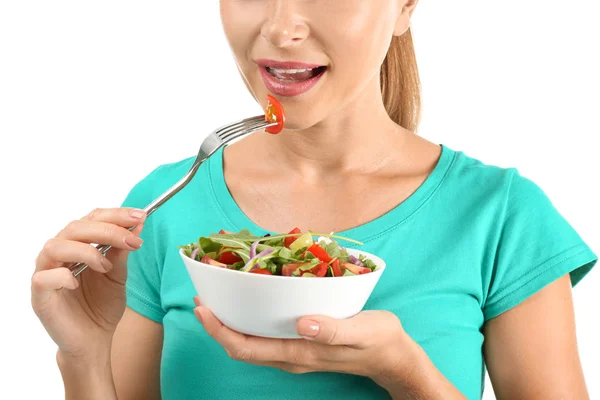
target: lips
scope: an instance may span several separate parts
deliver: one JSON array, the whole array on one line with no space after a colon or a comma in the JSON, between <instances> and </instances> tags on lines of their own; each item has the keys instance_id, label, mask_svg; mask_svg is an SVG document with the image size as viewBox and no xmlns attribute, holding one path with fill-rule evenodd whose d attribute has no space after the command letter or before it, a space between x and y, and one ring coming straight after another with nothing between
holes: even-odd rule
<instances>
[{"instance_id":1,"label":"lips","mask_svg":"<svg viewBox=\"0 0 600 400\"><path fill-rule=\"evenodd\" d=\"M327 71L327 67L322 65L290 61L284 62L263 59L256 61L260 69L261 76L268 90L277 95L289 97L298 96L307 92L313 88L321 79Z\"/></svg>"}]
</instances>

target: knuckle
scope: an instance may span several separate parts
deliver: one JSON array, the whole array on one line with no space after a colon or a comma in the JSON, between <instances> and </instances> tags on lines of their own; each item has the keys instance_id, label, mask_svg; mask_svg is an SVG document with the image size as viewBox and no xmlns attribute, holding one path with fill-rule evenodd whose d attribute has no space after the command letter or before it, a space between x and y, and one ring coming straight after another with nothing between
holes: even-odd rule
<instances>
[{"instance_id":1,"label":"knuckle","mask_svg":"<svg viewBox=\"0 0 600 400\"><path fill-rule=\"evenodd\" d=\"M103 229L103 233L105 236L105 237L109 238L113 237L116 233L116 228L115 226L111 224L106 224Z\"/></svg>"},{"instance_id":2,"label":"knuckle","mask_svg":"<svg viewBox=\"0 0 600 400\"><path fill-rule=\"evenodd\" d=\"M232 359L239 361L249 361L253 359L252 355L252 351L248 348L244 347L240 347L234 349L229 352L228 350L228 353Z\"/></svg>"},{"instance_id":3,"label":"knuckle","mask_svg":"<svg viewBox=\"0 0 600 400\"><path fill-rule=\"evenodd\" d=\"M296 346L289 346L285 352L284 356L288 363L292 364L296 366L307 365L309 361L310 356L308 352L304 351L300 351Z\"/></svg>"},{"instance_id":4,"label":"knuckle","mask_svg":"<svg viewBox=\"0 0 600 400\"><path fill-rule=\"evenodd\" d=\"M64 232L68 234L72 234L76 232L80 226L80 221L76 220L69 222L64 229Z\"/></svg>"},{"instance_id":5,"label":"knuckle","mask_svg":"<svg viewBox=\"0 0 600 400\"><path fill-rule=\"evenodd\" d=\"M87 219L91 220L95 220L101 212L100 208L95 208L87 215Z\"/></svg>"},{"instance_id":6,"label":"knuckle","mask_svg":"<svg viewBox=\"0 0 600 400\"><path fill-rule=\"evenodd\" d=\"M327 344L332 344L335 342L338 337L338 327L335 325L334 325L331 330L327 337L327 341L326 339Z\"/></svg>"},{"instance_id":7,"label":"knuckle","mask_svg":"<svg viewBox=\"0 0 600 400\"><path fill-rule=\"evenodd\" d=\"M39 272L35 272L37 273L34 273L31 279L31 287L33 292L40 291L44 286L44 282L43 277Z\"/></svg>"},{"instance_id":8,"label":"knuckle","mask_svg":"<svg viewBox=\"0 0 600 400\"><path fill-rule=\"evenodd\" d=\"M43 249L42 251L47 254L50 255L54 254L58 245L58 243L57 239L53 238L51 238L44 244Z\"/></svg>"}]
</instances>

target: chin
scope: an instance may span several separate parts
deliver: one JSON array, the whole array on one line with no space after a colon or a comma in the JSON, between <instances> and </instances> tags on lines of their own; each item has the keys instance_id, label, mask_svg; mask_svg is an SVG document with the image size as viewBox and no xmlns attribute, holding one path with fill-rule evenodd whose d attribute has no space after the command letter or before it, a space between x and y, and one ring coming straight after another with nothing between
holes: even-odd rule
<instances>
[{"instance_id":1,"label":"chin","mask_svg":"<svg viewBox=\"0 0 600 400\"><path fill-rule=\"evenodd\" d=\"M302 107L298 107L298 105L291 104L287 102L285 97L278 98L283 106L285 114L285 129L293 131L305 130L313 128L324 120L326 116L321 113L315 113L314 110L319 108L318 106Z\"/></svg>"}]
</instances>

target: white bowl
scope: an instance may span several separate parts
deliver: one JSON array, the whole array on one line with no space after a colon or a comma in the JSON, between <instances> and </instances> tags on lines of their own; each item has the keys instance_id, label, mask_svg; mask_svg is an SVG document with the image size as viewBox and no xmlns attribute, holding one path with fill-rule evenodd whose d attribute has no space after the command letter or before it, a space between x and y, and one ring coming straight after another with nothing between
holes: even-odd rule
<instances>
[{"instance_id":1,"label":"white bowl","mask_svg":"<svg viewBox=\"0 0 600 400\"><path fill-rule=\"evenodd\" d=\"M353 276L314 278L304 278L284 276L273 276L248 273L217 267L199 262L188 257L180 250L181 255L202 304L211 310L223 324L236 331L249 335L276 338L300 338L296 330L297 320L301 317L311 315L323 315L338 319L350 318L362 310L385 268L385 261L371 254L347 248L348 253L357 257L362 254L372 260L377 266L374 272Z\"/></svg>"}]
</instances>

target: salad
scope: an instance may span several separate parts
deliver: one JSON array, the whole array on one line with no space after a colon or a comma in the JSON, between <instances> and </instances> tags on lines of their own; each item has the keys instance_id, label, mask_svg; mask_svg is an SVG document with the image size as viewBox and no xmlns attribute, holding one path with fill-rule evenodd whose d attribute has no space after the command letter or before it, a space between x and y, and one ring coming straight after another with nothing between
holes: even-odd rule
<instances>
[{"instance_id":1,"label":"salad","mask_svg":"<svg viewBox=\"0 0 600 400\"><path fill-rule=\"evenodd\" d=\"M333 239L341 239L360 244L355 241L330 234L316 234L310 231L304 232L296 228L287 234L277 235L254 236L247 229L234 233L222 230L207 237L200 237L198 241L184 246L179 246L186 256L203 263L215 266L249 273L297 277L335 277L360 275L373 272L376 268L375 262L363 256L355 257L351 255ZM320 236L316 242L314 236Z\"/></svg>"}]
</instances>

